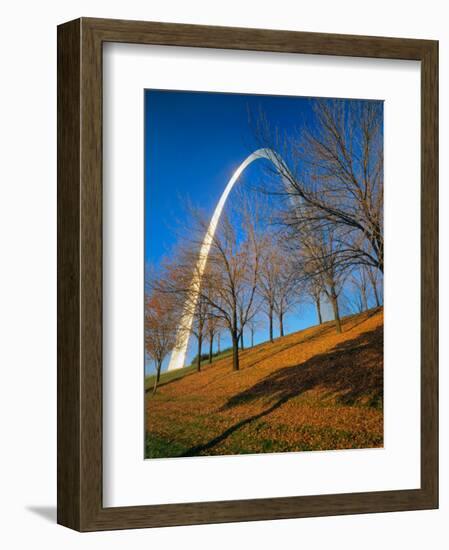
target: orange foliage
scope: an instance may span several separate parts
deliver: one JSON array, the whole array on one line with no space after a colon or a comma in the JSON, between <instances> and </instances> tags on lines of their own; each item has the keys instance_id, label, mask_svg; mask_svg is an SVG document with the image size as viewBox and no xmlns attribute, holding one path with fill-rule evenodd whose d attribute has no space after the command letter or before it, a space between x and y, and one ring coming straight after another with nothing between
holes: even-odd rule
<instances>
[{"instance_id":1,"label":"orange foliage","mask_svg":"<svg viewBox=\"0 0 449 550\"><path fill-rule=\"evenodd\" d=\"M201 455L378 447L383 445L383 309L343 319L343 333L337 335L333 323L326 323L241 352L239 372L232 372L232 357L224 358L196 373L161 386L156 396L147 395L147 438L165 442L164 451L159 456Z\"/></svg>"}]
</instances>

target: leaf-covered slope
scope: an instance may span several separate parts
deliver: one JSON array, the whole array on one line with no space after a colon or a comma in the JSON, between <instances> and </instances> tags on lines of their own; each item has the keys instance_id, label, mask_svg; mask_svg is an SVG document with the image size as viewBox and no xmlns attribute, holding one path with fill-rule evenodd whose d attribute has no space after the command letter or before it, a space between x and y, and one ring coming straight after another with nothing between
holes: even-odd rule
<instances>
[{"instance_id":1,"label":"leaf-covered slope","mask_svg":"<svg viewBox=\"0 0 449 550\"><path fill-rule=\"evenodd\" d=\"M332 323L310 328L241 352L240 371L232 372L232 357L227 357L203 368L202 372L191 374L159 388L156 395L147 394L147 457L182 456L377 447L383 445L383 310L379 309L348 318L343 321L343 334L337 334Z\"/></svg>"}]
</instances>

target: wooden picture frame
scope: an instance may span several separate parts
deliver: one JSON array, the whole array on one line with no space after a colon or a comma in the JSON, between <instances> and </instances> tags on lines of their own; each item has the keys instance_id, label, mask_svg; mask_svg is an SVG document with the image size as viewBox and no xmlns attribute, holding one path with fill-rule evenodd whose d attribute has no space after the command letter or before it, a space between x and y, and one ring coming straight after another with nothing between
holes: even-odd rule
<instances>
[{"instance_id":1,"label":"wooden picture frame","mask_svg":"<svg viewBox=\"0 0 449 550\"><path fill-rule=\"evenodd\" d=\"M426 40L370 37L146 22L82 18L58 26L58 508L57 519L60 524L81 531L153 527L411 510L433 509L438 507L438 186L438 42ZM104 42L116 42L326 55L412 60L421 61L421 254L421 489L228 501L105 508L102 501L102 46Z\"/></svg>"}]
</instances>

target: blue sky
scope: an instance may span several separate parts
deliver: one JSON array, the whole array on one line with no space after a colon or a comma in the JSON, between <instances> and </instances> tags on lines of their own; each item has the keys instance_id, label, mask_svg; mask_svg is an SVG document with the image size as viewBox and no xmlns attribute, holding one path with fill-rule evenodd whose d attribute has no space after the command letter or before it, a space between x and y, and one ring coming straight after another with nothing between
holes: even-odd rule
<instances>
[{"instance_id":1,"label":"blue sky","mask_svg":"<svg viewBox=\"0 0 449 550\"><path fill-rule=\"evenodd\" d=\"M274 124L283 129L294 129L301 117L310 117L311 109L310 99L304 98L234 94L145 90L145 134L146 233L145 258L147 262L157 263L163 255L169 251L173 242L175 221L184 219L185 213L183 199L189 198L197 205L208 211L212 211L233 171L255 147L253 129L248 120L248 110L254 113L262 110ZM262 173L260 163L254 163L245 173L242 180L255 179Z\"/></svg>"},{"instance_id":2,"label":"blue sky","mask_svg":"<svg viewBox=\"0 0 449 550\"><path fill-rule=\"evenodd\" d=\"M303 123L310 123L313 119L311 102L310 98L235 94L145 90L145 261L147 265L158 265L164 255L168 255L178 236L177 227L187 220L185 205L186 199L212 215L218 200L234 170L257 146L254 139L254 128L249 119L248 113L264 112L271 124L283 131L292 131ZM306 304L296 313L289 315L286 320L286 331L291 332L316 323L316 314L313 307ZM249 166L237 184L244 186L246 182L259 181L265 161L261 160ZM268 325L256 334L256 343L267 339ZM197 351L191 341L188 362ZM227 335L222 341L222 348L230 344ZM228 200L232 201L232 192Z\"/></svg>"}]
</instances>

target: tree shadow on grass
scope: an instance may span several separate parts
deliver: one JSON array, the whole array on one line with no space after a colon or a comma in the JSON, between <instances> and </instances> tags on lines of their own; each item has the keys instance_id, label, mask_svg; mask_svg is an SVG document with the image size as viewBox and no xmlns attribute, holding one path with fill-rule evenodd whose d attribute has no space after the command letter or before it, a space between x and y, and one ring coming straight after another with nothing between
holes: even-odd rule
<instances>
[{"instance_id":1,"label":"tree shadow on grass","mask_svg":"<svg viewBox=\"0 0 449 550\"><path fill-rule=\"evenodd\" d=\"M207 443L195 446L184 452L181 456L194 456L212 448L226 439L239 429L270 414L291 399L307 391L318 387L337 395L337 401L350 406L362 398L369 398L368 405L376 406L383 401L383 325L356 338L338 344L328 352L317 355L298 365L283 368L276 371L246 390L232 397L218 412L225 411L243 404L262 399L273 402L268 408L257 414L241 420Z\"/></svg>"},{"instance_id":2,"label":"tree shadow on grass","mask_svg":"<svg viewBox=\"0 0 449 550\"><path fill-rule=\"evenodd\" d=\"M383 306L380 306L373 308L362 313L358 315L358 320L355 322L353 322L353 315L350 316L346 325L346 318L343 318L344 332L348 332L361 325L371 318L379 313L383 310Z\"/></svg>"},{"instance_id":3,"label":"tree shadow on grass","mask_svg":"<svg viewBox=\"0 0 449 550\"><path fill-rule=\"evenodd\" d=\"M257 354L258 359L248 364L244 364L244 368L248 368L253 367L265 361L265 360L290 349L321 338L333 329L333 321L331 325L327 323L321 327L317 327L313 333L293 342L280 345L275 338L274 342L265 342L260 350L254 350ZM280 338L288 338L288 336ZM255 352L251 355L254 356ZM251 350L254 348L248 348Z\"/></svg>"},{"instance_id":4,"label":"tree shadow on grass","mask_svg":"<svg viewBox=\"0 0 449 550\"><path fill-rule=\"evenodd\" d=\"M346 404L350 404L367 395L371 396L383 393L383 327L381 326L371 331L364 333L356 338L340 343L328 352L313 357L298 365L283 368L276 371L246 390L230 398L221 410L226 410L235 406L262 398L273 400L281 399L287 396L291 398L314 388L319 387L339 394L339 401Z\"/></svg>"},{"instance_id":5,"label":"tree shadow on grass","mask_svg":"<svg viewBox=\"0 0 449 550\"><path fill-rule=\"evenodd\" d=\"M286 402L287 402L290 397L286 396L279 400L267 409L258 414L252 416L242 420L230 427L221 434L205 444L198 445L191 448L179 455L185 457L191 456L195 456L217 445L226 439L235 432L246 425L251 423L269 414L278 408Z\"/></svg>"}]
</instances>

